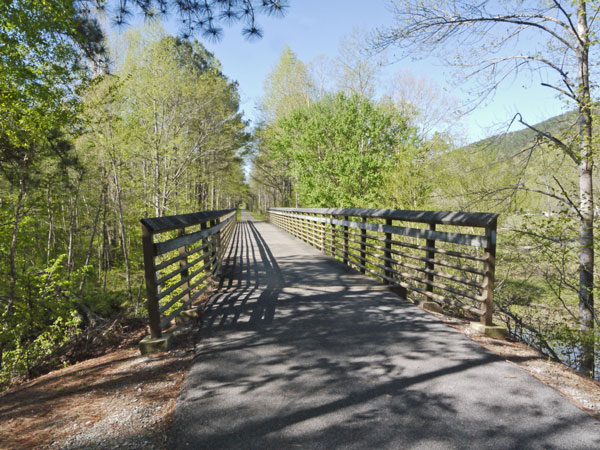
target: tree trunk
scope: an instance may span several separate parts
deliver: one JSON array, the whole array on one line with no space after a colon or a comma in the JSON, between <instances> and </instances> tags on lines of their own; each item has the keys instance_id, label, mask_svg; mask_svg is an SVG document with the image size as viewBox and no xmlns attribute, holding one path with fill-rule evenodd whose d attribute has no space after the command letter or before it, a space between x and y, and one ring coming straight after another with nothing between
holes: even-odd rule
<instances>
[{"instance_id":1,"label":"tree trunk","mask_svg":"<svg viewBox=\"0 0 600 450\"><path fill-rule=\"evenodd\" d=\"M13 226L12 236L9 256L10 274L9 291L8 302L5 310L4 321L8 322L13 312L14 303L15 303L17 279L16 270L16 252L19 228L22 217L23 201L25 193L25 188L23 179L19 179L19 190ZM4 347L6 343L2 340L0 343L0 372L2 369Z\"/></svg>"},{"instance_id":2,"label":"tree trunk","mask_svg":"<svg viewBox=\"0 0 600 450\"><path fill-rule=\"evenodd\" d=\"M80 184L82 179L82 175L80 174L77 184L76 192L70 197L69 202L69 221L68 236L67 269L67 275L69 279L74 266L74 244L73 242L74 238L76 221L77 211L78 198L80 189Z\"/></svg>"},{"instance_id":3,"label":"tree trunk","mask_svg":"<svg viewBox=\"0 0 600 450\"><path fill-rule=\"evenodd\" d=\"M5 320L8 320L12 314L14 304L16 295L17 276L16 273L16 251L19 228L22 217L21 217L23 206L23 200L25 193L25 188L23 179L19 179L19 189L12 234L9 258L10 271L9 294L8 302L6 308Z\"/></svg>"},{"instance_id":4,"label":"tree trunk","mask_svg":"<svg viewBox=\"0 0 600 450\"><path fill-rule=\"evenodd\" d=\"M98 274L103 277L103 292L106 293L107 277L107 273L109 268L108 255L108 238L107 215L107 211L108 195L104 195L103 210L102 233L101 253L99 263L99 267L103 268L105 272Z\"/></svg>"},{"instance_id":5,"label":"tree trunk","mask_svg":"<svg viewBox=\"0 0 600 450\"><path fill-rule=\"evenodd\" d=\"M98 205L94 219L92 233L90 238L84 266L87 266L89 263L93 249L93 241L94 241L98 223L103 204L103 200L106 194L107 188L107 184L104 173L102 177L103 182L103 186L98 203ZM79 293L82 294L85 278L85 271L81 279L79 287Z\"/></svg>"},{"instance_id":6,"label":"tree trunk","mask_svg":"<svg viewBox=\"0 0 600 450\"><path fill-rule=\"evenodd\" d=\"M160 161L159 150L157 147L155 150L155 159L153 187L154 194L155 212L155 217L160 217L160 201L161 197L160 190Z\"/></svg>"},{"instance_id":7,"label":"tree trunk","mask_svg":"<svg viewBox=\"0 0 600 450\"><path fill-rule=\"evenodd\" d=\"M47 200L48 222L48 234L47 239L46 260L46 264L48 265L52 255L53 242L54 234L54 218L52 210L52 202L50 190L50 185L47 188Z\"/></svg>"},{"instance_id":8,"label":"tree trunk","mask_svg":"<svg viewBox=\"0 0 600 450\"><path fill-rule=\"evenodd\" d=\"M149 211L148 191L147 172L147 160L143 158L143 183L144 195L143 193L144 199L144 217L148 217Z\"/></svg>"},{"instance_id":9,"label":"tree trunk","mask_svg":"<svg viewBox=\"0 0 600 450\"><path fill-rule=\"evenodd\" d=\"M579 63L579 84L581 100L579 104L579 117L580 159L579 169L580 177L580 239L579 260L580 264L579 273L579 304L580 328L584 336L580 350L582 359L581 370L590 375L594 376L594 345L593 341L594 323L594 302L593 298L594 268L594 245L593 222L594 216L592 158L592 119L589 74L589 31L586 13L586 0L578 0L578 21L577 25L580 42L578 51Z\"/></svg>"},{"instance_id":10,"label":"tree trunk","mask_svg":"<svg viewBox=\"0 0 600 450\"><path fill-rule=\"evenodd\" d=\"M111 159L113 170L113 174L116 191L117 211L118 212L119 228L122 250L125 264L128 299L131 303L132 298L131 285L131 280L130 267L127 248L127 243L122 209L121 192L121 188L118 175L117 174L117 167L114 158L111 154Z\"/></svg>"}]
</instances>

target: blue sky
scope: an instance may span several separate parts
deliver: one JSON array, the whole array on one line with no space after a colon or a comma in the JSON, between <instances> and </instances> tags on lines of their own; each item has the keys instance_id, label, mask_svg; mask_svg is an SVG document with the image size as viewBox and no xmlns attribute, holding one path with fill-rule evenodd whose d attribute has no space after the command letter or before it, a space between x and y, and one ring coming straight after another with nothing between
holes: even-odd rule
<instances>
[{"instance_id":1,"label":"blue sky","mask_svg":"<svg viewBox=\"0 0 600 450\"><path fill-rule=\"evenodd\" d=\"M200 39L207 48L221 61L225 75L239 82L243 110L246 118L253 122L257 116L255 108L262 95L264 78L275 66L284 45L289 45L302 61L307 62L322 54L331 57L336 56L339 42L356 27L368 30L393 24L393 18L388 9L389 0L289 0L289 7L284 18L259 17L259 23L264 32L263 39L248 42L241 34L240 27L225 28L224 38L219 42L213 43ZM539 87L539 79L528 77L513 80L487 104L462 119L461 127L466 131L465 141L474 141L503 130L507 122L519 111L531 123L536 123L563 112L563 106L548 88ZM436 82L440 87L461 101L466 101L469 84L464 83L457 88L449 80L456 80L454 73L437 59L418 60L405 59L392 63L385 68L386 76L408 69L414 76L424 76ZM173 20L164 23L169 33L178 34Z\"/></svg>"}]
</instances>

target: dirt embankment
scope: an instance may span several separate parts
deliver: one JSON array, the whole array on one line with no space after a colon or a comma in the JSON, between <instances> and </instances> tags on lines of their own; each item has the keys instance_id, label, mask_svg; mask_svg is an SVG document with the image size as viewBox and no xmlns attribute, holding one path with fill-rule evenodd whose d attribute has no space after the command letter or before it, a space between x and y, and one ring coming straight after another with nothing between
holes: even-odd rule
<instances>
[{"instance_id":1,"label":"dirt embankment","mask_svg":"<svg viewBox=\"0 0 600 450\"><path fill-rule=\"evenodd\" d=\"M176 337L173 349L167 353L150 357L140 355L135 344L45 375L0 394L0 448L12 449L55 448L80 449L84 448L155 449L164 448L166 432L170 415L190 365L194 350L193 333L189 331Z\"/></svg>"}]
</instances>

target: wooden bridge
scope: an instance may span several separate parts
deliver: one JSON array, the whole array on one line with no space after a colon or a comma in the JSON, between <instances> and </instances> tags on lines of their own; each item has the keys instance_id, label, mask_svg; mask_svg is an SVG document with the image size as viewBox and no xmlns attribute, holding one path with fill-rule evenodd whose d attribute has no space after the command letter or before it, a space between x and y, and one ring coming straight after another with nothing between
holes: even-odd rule
<instances>
[{"instance_id":1,"label":"wooden bridge","mask_svg":"<svg viewBox=\"0 0 600 450\"><path fill-rule=\"evenodd\" d=\"M415 212L390 210L270 209L270 223L254 220L243 211L239 223L231 210L144 220L142 225L150 318L153 337L149 346L168 342L162 334L175 316L203 311L195 362L177 402L168 448L441 448L600 448L600 423L576 408L553 390L494 355L435 317L406 300L433 302L438 307L460 309L484 326L492 323L496 215L486 214ZM212 281L216 290L206 299Z\"/></svg>"}]
</instances>

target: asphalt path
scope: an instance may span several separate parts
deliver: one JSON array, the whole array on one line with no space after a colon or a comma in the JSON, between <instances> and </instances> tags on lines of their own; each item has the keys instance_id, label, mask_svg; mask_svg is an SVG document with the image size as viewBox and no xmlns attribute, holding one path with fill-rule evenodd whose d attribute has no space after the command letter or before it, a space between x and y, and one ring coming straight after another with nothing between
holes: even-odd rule
<instances>
[{"instance_id":1,"label":"asphalt path","mask_svg":"<svg viewBox=\"0 0 600 450\"><path fill-rule=\"evenodd\" d=\"M224 268L221 290L211 301L202 326L194 363L176 404L168 441L168 449L338 449L600 449L600 423L574 406L559 393L481 347L457 331L389 291L372 279L357 273L270 224L253 220L245 213L237 227Z\"/></svg>"}]
</instances>

